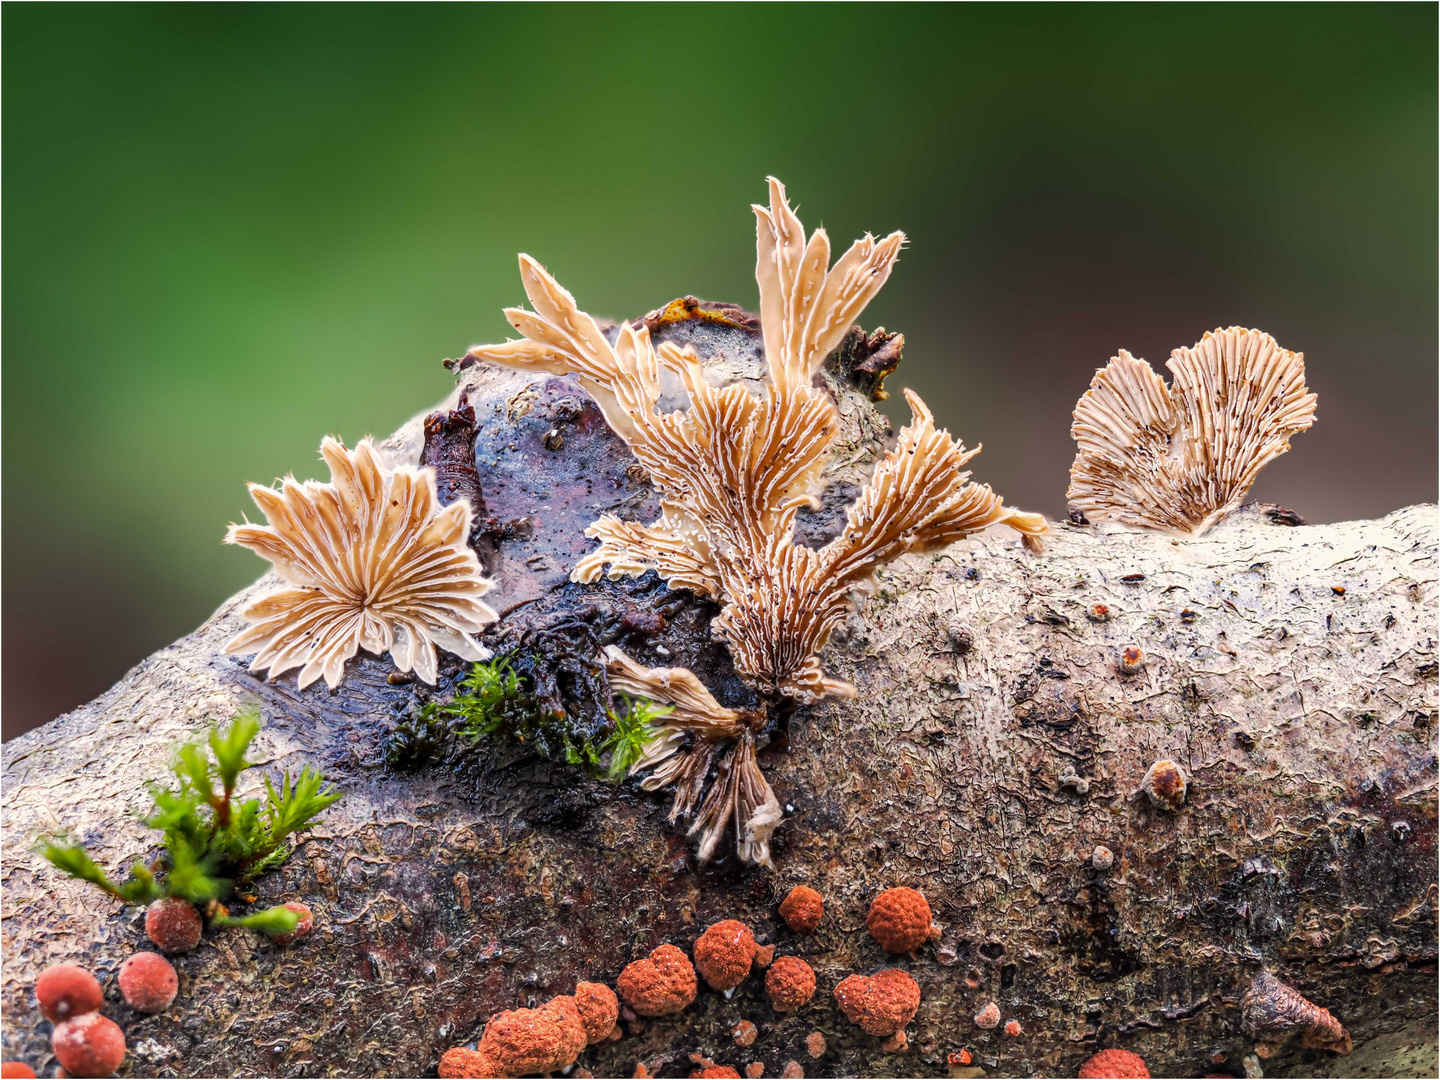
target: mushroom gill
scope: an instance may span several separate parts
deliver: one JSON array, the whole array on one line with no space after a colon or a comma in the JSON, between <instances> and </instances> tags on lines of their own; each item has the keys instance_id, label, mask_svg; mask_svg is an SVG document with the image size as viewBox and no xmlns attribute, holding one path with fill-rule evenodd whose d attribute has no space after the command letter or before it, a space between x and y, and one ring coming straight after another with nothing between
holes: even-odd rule
<instances>
[{"instance_id":1,"label":"mushroom gill","mask_svg":"<svg viewBox=\"0 0 1440 1080\"><path fill-rule=\"evenodd\" d=\"M878 566L911 551L930 551L992 525L1004 523L1032 541L1048 530L1043 517L1009 508L987 487L970 483L963 467L973 455L941 429L918 397L906 392L914 416L851 508L844 531L818 552L793 542L798 509L819 507L822 474L840 425L836 405L813 377L890 275L905 239L902 233L860 239L830 268L830 243L822 228L809 235L788 205L783 185L771 178L769 207L757 207L757 277L768 380L758 397L741 383L712 387L694 351L665 342L656 350L645 326L622 325L613 348L591 316L533 259L520 255L521 276L534 310L506 309L506 315L524 339L472 349L467 358L533 371L575 375L646 470L661 496L661 517L647 525L606 514L586 529L601 545L578 563L571 577L580 583L657 571L672 588L686 588L722 606L711 629L728 646L738 674L765 699L813 702L830 695L854 696L853 686L826 675L818 655ZM689 731L687 758L661 765L649 779L678 782L676 807L694 808L710 759L698 742L732 741L733 747L698 811L704 857L714 850L713 833L733 817L742 859L767 860L772 796L753 758L765 724L763 708L757 720L702 730L667 716L661 760L675 754ZM661 370L674 373L688 393L688 408L661 412ZM659 765L654 752L635 768Z\"/></svg>"},{"instance_id":2,"label":"mushroom gill","mask_svg":"<svg viewBox=\"0 0 1440 1080\"><path fill-rule=\"evenodd\" d=\"M1108 521L1198 538L1240 505L1261 469L1289 449L1289 439L1314 423L1316 396L1305 385L1303 354L1284 350L1269 334L1235 327L1209 332L1192 348L1174 350L1167 365L1174 379L1171 387L1144 361L1123 350L1099 371L1075 408L1071 434L1078 446L1067 497L1071 507L1091 521Z\"/></svg>"},{"instance_id":3,"label":"mushroom gill","mask_svg":"<svg viewBox=\"0 0 1440 1080\"><path fill-rule=\"evenodd\" d=\"M351 450L328 436L320 450L331 471L330 484L284 478L279 490L250 483L250 494L270 523L231 525L225 542L245 546L269 561L287 584L252 601L240 612L250 625L225 643L226 654L256 653L250 670L267 671L270 679L299 666L298 687L304 688L323 676L332 689L342 680L346 662L362 648L376 655L388 651L397 668L433 684L437 676L437 646L467 660L481 660L491 655L473 637L497 616L480 598L491 586L467 542L472 510L463 498L441 508L432 469L407 467L387 470L367 438Z\"/></svg>"}]
</instances>

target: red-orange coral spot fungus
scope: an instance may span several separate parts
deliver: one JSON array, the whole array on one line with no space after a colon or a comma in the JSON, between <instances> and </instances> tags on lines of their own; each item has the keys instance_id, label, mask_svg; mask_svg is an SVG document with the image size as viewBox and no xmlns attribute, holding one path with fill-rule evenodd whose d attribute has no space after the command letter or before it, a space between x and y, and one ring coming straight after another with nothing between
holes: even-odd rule
<instances>
[{"instance_id":1,"label":"red-orange coral spot fungus","mask_svg":"<svg viewBox=\"0 0 1440 1080\"><path fill-rule=\"evenodd\" d=\"M765 990L776 1013L792 1013L797 1011L811 999L816 988L816 977L810 965L802 959L792 956L783 956L776 959L766 975Z\"/></svg>"},{"instance_id":2,"label":"red-orange coral spot fungus","mask_svg":"<svg viewBox=\"0 0 1440 1080\"><path fill-rule=\"evenodd\" d=\"M273 940L279 945L283 946L288 945L308 934L313 927L314 919L312 911L303 903L293 901L283 904L284 908L294 913L297 917L296 927L288 933L277 935Z\"/></svg>"},{"instance_id":3,"label":"red-orange coral spot fungus","mask_svg":"<svg viewBox=\"0 0 1440 1080\"><path fill-rule=\"evenodd\" d=\"M693 1078L705 1078L705 1080L741 1080L739 1071L730 1066L718 1064L707 1058L702 1057L696 1062L697 1066L689 1075Z\"/></svg>"},{"instance_id":4,"label":"red-orange coral spot fungus","mask_svg":"<svg viewBox=\"0 0 1440 1080\"><path fill-rule=\"evenodd\" d=\"M883 890L871 904L867 918L867 926L872 937L888 952L896 954L907 953L919 948L932 935L932 914L928 903L920 892L905 886Z\"/></svg>"},{"instance_id":5,"label":"red-orange coral spot fungus","mask_svg":"<svg viewBox=\"0 0 1440 1080\"><path fill-rule=\"evenodd\" d=\"M502 1075L486 1055L464 1047L457 1047L446 1051L439 1062L438 1075L443 1080L494 1080Z\"/></svg>"},{"instance_id":6,"label":"red-orange coral spot fungus","mask_svg":"<svg viewBox=\"0 0 1440 1080\"><path fill-rule=\"evenodd\" d=\"M57 1023L99 1009L103 997L100 985L91 973L77 965L65 963L51 966L41 973L36 982L35 993L40 1010L47 1019Z\"/></svg>"},{"instance_id":7,"label":"red-orange coral spot fungus","mask_svg":"<svg viewBox=\"0 0 1440 1080\"><path fill-rule=\"evenodd\" d=\"M97 1012L89 1012L59 1024L53 1031L52 1045L56 1058L69 1075L76 1077L105 1077L116 1071L125 1058L126 1046L124 1036L120 1028L111 1020Z\"/></svg>"},{"instance_id":8,"label":"red-orange coral spot fungus","mask_svg":"<svg viewBox=\"0 0 1440 1080\"><path fill-rule=\"evenodd\" d=\"M118 973L118 982L125 1002L138 1011L152 1014L161 1012L173 1002L178 991L178 976L172 964L158 953L145 951L134 954L123 963Z\"/></svg>"},{"instance_id":9,"label":"red-orange coral spot fungus","mask_svg":"<svg viewBox=\"0 0 1440 1080\"><path fill-rule=\"evenodd\" d=\"M594 1045L607 1039L615 1028L619 1013L619 1004L615 992L604 984L581 981L577 984L574 997L579 1014L586 1030L588 1045Z\"/></svg>"},{"instance_id":10,"label":"red-orange coral spot fungus","mask_svg":"<svg viewBox=\"0 0 1440 1080\"><path fill-rule=\"evenodd\" d=\"M736 920L723 920L712 925L703 933L694 946L695 965L710 987L718 991L726 991L735 987L748 976L755 959L758 946L750 929Z\"/></svg>"},{"instance_id":11,"label":"red-orange coral spot fungus","mask_svg":"<svg viewBox=\"0 0 1440 1080\"><path fill-rule=\"evenodd\" d=\"M200 914L190 902L176 897L166 897L151 904L146 912L145 925L146 933L150 940L164 952L175 954L187 952L195 947L201 938L202 924Z\"/></svg>"},{"instance_id":12,"label":"red-orange coral spot fungus","mask_svg":"<svg viewBox=\"0 0 1440 1080\"><path fill-rule=\"evenodd\" d=\"M501 1075L515 1076L556 1071L570 1066L587 1044L587 1033L573 997L558 996L534 1009L507 1010L492 1016L485 1030L477 1050L490 1060Z\"/></svg>"},{"instance_id":13,"label":"red-orange coral spot fungus","mask_svg":"<svg viewBox=\"0 0 1440 1080\"><path fill-rule=\"evenodd\" d=\"M686 954L674 945L662 944L651 952L647 958L633 962L624 969L617 980L616 988L621 999L639 1016L652 1018L679 1013L695 1000L698 988L695 970Z\"/></svg>"},{"instance_id":14,"label":"red-orange coral spot fungus","mask_svg":"<svg viewBox=\"0 0 1440 1080\"><path fill-rule=\"evenodd\" d=\"M824 914L824 902L822 896L815 890L805 885L796 885L787 895L779 907L779 912L789 928L795 933L804 934L813 933L818 926Z\"/></svg>"},{"instance_id":15,"label":"red-orange coral spot fungus","mask_svg":"<svg viewBox=\"0 0 1440 1080\"><path fill-rule=\"evenodd\" d=\"M1149 1078L1150 1074L1144 1061L1139 1055L1125 1049L1113 1048L1100 1051L1085 1061L1078 1070L1078 1077L1088 1080L1100 1080L1105 1077L1111 1080L1128 1080L1128 1078Z\"/></svg>"},{"instance_id":16,"label":"red-orange coral spot fungus","mask_svg":"<svg viewBox=\"0 0 1440 1080\"><path fill-rule=\"evenodd\" d=\"M850 975L837 986L834 993L837 1001L848 1019L870 1035L891 1036L902 1029L915 1017L920 1001L920 988L911 976L897 969L884 969L873 976Z\"/></svg>"}]
</instances>

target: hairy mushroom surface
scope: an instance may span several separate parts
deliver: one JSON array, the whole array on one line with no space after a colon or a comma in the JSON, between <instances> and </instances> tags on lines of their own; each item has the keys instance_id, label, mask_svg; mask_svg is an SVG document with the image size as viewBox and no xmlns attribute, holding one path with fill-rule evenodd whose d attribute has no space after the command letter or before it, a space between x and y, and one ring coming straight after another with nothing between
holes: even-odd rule
<instances>
[{"instance_id":1,"label":"hairy mushroom surface","mask_svg":"<svg viewBox=\"0 0 1440 1080\"><path fill-rule=\"evenodd\" d=\"M913 417L850 509L842 533L818 551L794 542L796 515L802 507L818 508L823 470L840 426L835 402L814 380L821 366L888 278L905 240L903 233L861 238L830 268L830 242L822 228L807 237L778 180L769 180L770 206L757 206L757 278L768 381L758 397L742 383L712 387L694 350L667 342L655 349L647 325L622 324L613 346L590 315L533 258L520 256L521 277L534 310L506 309L506 315L523 339L473 348L467 358L537 372L576 375L661 493L661 516L649 525L606 514L586 530L601 545L578 563L571 577L580 583L657 571L672 588L684 588L721 605L711 629L728 646L738 674L765 699L813 702L830 695L854 696L854 687L826 674L818 656L878 567L908 552L932 551L992 525L1006 524L1032 541L1048 531L1044 517L1009 508L987 486L970 483L964 466L975 455L938 428L921 399L907 391ZM767 709L749 717L729 716L717 705L709 712L710 732L670 716L654 750L636 766L677 785L676 806L696 813L703 857L711 856L730 821L735 821L740 860L769 865L768 835L780 818L773 794L753 761L756 737L764 731ZM699 743L734 741L707 799L698 797L715 752ZM663 411L661 372L675 376L688 398L688 407ZM682 761L666 769L660 759L680 752L688 732L690 748ZM635 676L612 649L611 669Z\"/></svg>"},{"instance_id":2,"label":"hairy mushroom surface","mask_svg":"<svg viewBox=\"0 0 1440 1080\"><path fill-rule=\"evenodd\" d=\"M1071 434L1078 445L1068 493L1070 508L1092 522L1108 521L1197 538L1239 506L1264 465L1289 450L1289 439L1314 423L1316 396L1306 387L1303 354L1284 350L1268 333L1234 327L1208 333L1192 348L1175 350L1167 364L1174 381L1169 388L1149 364L1122 350L1096 376L1076 406Z\"/></svg>"},{"instance_id":3,"label":"hairy mushroom surface","mask_svg":"<svg viewBox=\"0 0 1440 1080\"><path fill-rule=\"evenodd\" d=\"M330 484L284 478L279 489L249 484L250 494L270 523L231 525L225 542L245 546L270 561L287 584L250 602L240 613L251 624L225 644L226 654L255 653L251 671L267 670L270 679L299 666L298 686L303 689L323 676L332 689L340 683L347 662L362 648L377 655L388 651L397 668L433 685L437 677L437 646L467 660L482 660L491 655L473 637L498 616L481 598L491 586L468 542L472 510L463 498L441 508L430 468L385 468L369 439L361 440L353 451L327 436L320 451L332 474Z\"/></svg>"}]
</instances>

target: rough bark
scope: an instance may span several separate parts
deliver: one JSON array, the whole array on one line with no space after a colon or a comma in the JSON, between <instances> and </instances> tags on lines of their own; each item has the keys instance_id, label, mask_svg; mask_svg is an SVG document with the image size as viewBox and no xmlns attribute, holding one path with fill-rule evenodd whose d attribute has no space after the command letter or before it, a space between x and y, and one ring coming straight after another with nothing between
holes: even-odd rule
<instances>
[{"instance_id":1,"label":"rough bark","mask_svg":"<svg viewBox=\"0 0 1440 1080\"><path fill-rule=\"evenodd\" d=\"M661 941L688 947L708 923L733 916L816 968L820 990L797 1017L772 1013L754 976L729 999L705 991L685 1014L641 1026L581 1059L597 1075L688 1074L692 1052L775 1075L793 1058L811 1075L938 1075L962 1048L973 1060L955 1074L1068 1076L1096 1048L1119 1045L1144 1055L1154 1075L1241 1074L1241 995L1264 968L1344 1023L1356 1047L1350 1059L1292 1044L1264 1063L1270 1075L1433 1075L1436 1069L1436 507L1425 505L1372 521L1294 528L1249 508L1199 541L1065 524L1039 557L1008 535L985 536L891 566L828 651L827 666L859 687L859 698L800 710L760 757L787 810L775 842L777 871L696 865L682 832L665 824L667 798L604 785L499 744L399 772L384 765L385 737L425 688L388 683L388 660L361 658L337 692L258 681L220 651L242 603L270 578L232 599L195 633L147 659L98 700L4 746L3 1055L55 1068L30 988L44 965L70 959L96 970L132 1048L125 1075L431 1075L444 1048L476 1039L489 1013L571 990L578 978L607 980ZM260 753L275 768L319 764L347 793L283 868L259 881L261 904L301 898L318 912L318 931L287 949L241 931L216 932L178 962L182 993L167 1014L144 1018L121 1004L113 973L144 938L139 915L58 874L28 850L35 832L68 828L112 871L152 852L153 835L135 821L171 745L256 699L265 713ZM566 571L590 545L581 529L605 509L649 519L655 496L584 394L569 381L472 368L462 378L477 415L476 465L492 519L530 522L496 543L498 633L539 632L563 619L595 625L647 662L692 665L731 704L744 694L705 629L713 610L699 602L658 603L655 582L586 589L565 583ZM843 1019L831 994L841 977L890 964L910 970L924 991L907 1050L890 1053ZM827 373L845 420L825 508L804 521L807 543L834 532L887 431L841 365ZM760 377L754 323L727 309L684 308L653 329L695 343L718 377ZM912 958L886 958L865 932L866 904L883 886L921 886L944 933ZM801 881L825 894L828 914L815 936L795 937L775 916L779 898ZM1138 789L1157 758L1179 761L1191 783L1179 812L1155 809ZM424 435L418 418L384 445L395 460L418 460ZM978 1028L971 1018L992 1000L1022 1032ZM741 1018L758 1024L759 1040L743 1050L728 1035ZM815 1030L829 1042L823 1058L810 1059L803 1042ZM1127 645L1146 655L1132 676L1118 666ZM1091 859L1097 845L1114 853L1109 870Z\"/></svg>"}]
</instances>

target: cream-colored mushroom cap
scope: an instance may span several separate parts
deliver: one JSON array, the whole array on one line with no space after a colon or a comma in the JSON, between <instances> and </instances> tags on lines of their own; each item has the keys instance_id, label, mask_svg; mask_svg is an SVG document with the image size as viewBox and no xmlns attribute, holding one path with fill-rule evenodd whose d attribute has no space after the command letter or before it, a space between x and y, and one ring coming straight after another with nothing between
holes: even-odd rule
<instances>
[{"instance_id":1,"label":"cream-colored mushroom cap","mask_svg":"<svg viewBox=\"0 0 1440 1080\"><path fill-rule=\"evenodd\" d=\"M661 495L661 515L648 525L606 514L585 530L600 546L580 560L571 576L580 583L657 571L672 588L684 588L721 604L711 630L728 646L738 674L763 697L812 702L829 695L854 696L850 684L826 675L819 654L878 566L911 551L930 551L994 524L1006 524L1032 539L1047 531L1043 517L1010 509L987 487L970 483L963 466L974 455L936 426L922 401L907 392L914 417L851 508L842 534L817 551L794 542L796 518L801 507L818 508L824 470L840 427L836 404L816 380L822 365L889 277L905 241L904 233L859 238L834 264L824 229L808 234L790 207L782 183L769 179L769 206L756 206L757 266L767 382L757 396L740 382L711 386L694 351L666 342L655 348L645 326L621 325L613 347L594 321L536 260L521 255L521 278L534 310L508 309L505 315L525 339L471 349L470 358L533 371L574 375L599 404L611 428L625 440ZM734 821L741 859L769 863L768 838L782 815L755 761L757 735L750 724L718 720L709 705L710 721L687 723L675 694L660 699L677 705L654 746L635 766L651 770L646 786L676 785L675 814L695 814L702 858L708 858L729 821ZM688 408L661 411L661 371L676 376L688 396ZM660 682L634 673L633 664L611 655L611 676L637 685ZM731 742L707 796L703 794L717 744ZM662 669L674 690L687 689L671 669Z\"/></svg>"},{"instance_id":2,"label":"cream-colored mushroom cap","mask_svg":"<svg viewBox=\"0 0 1440 1080\"><path fill-rule=\"evenodd\" d=\"M288 584L249 603L240 613L251 624L225 645L227 654L256 653L250 670L267 671L270 679L299 666L298 686L304 688L323 676L332 689L341 681L347 661L362 648L377 655L388 651L397 667L433 684L437 676L436 646L467 660L483 660L490 655L473 637L497 616L480 598L492 587L467 543L472 511L464 499L441 508L430 468L385 468L368 438L351 451L327 436L320 450L331 471L330 484L284 478L279 490L251 483L248 490L270 523L231 525L225 542L246 546L269 561Z\"/></svg>"},{"instance_id":3,"label":"cream-colored mushroom cap","mask_svg":"<svg viewBox=\"0 0 1440 1080\"><path fill-rule=\"evenodd\" d=\"M601 545L578 563L572 576L583 583L657 570L670 585L719 600L724 610L713 626L730 648L740 675L763 693L807 701L852 691L823 673L817 654L875 568L909 551L931 550L998 523L1035 538L1048 529L1043 517L1009 508L989 488L969 483L963 466L975 455L937 427L921 399L907 392L914 417L853 506L843 535L818 552L793 542L798 509L817 506L822 474L840 424L834 401L813 382L820 367L891 274L906 237L897 231L880 240L867 234L830 267L830 241L822 228L807 236L779 181L769 179L770 206L757 206L757 281L769 384L758 398L739 382L717 389L707 381L695 352L666 343L655 349L645 326L623 325L613 348L596 323L532 257L520 256L522 282L535 311L507 309L506 316L525 339L472 349L469 357L533 371L574 374L600 405L609 424L629 445L663 497L661 518L648 525L606 514L586 529ZM689 397L688 409L661 412L661 369L676 373Z\"/></svg>"},{"instance_id":4,"label":"cream-colored mushroom cap","mask_svg":"<svg viewBox=\"0 0 1440 1080\"><path fill-rule=\"evenodd\" d=\"M1303 354L1284 350L1269 334L1233 327L1209 332L1192 348L1175 350L1167 365L1174 378L1170 388L1148 364L1123 350L1100 371L1076 406L1071 433L1078 446L1068 494L1069 504L1092 522L1109 521L1191 537L1201 536L1241 504L1262 467L1289 450L1289 439L1314 423L1316 396L1306 386Z\"/></svg>"}]
</instances>

